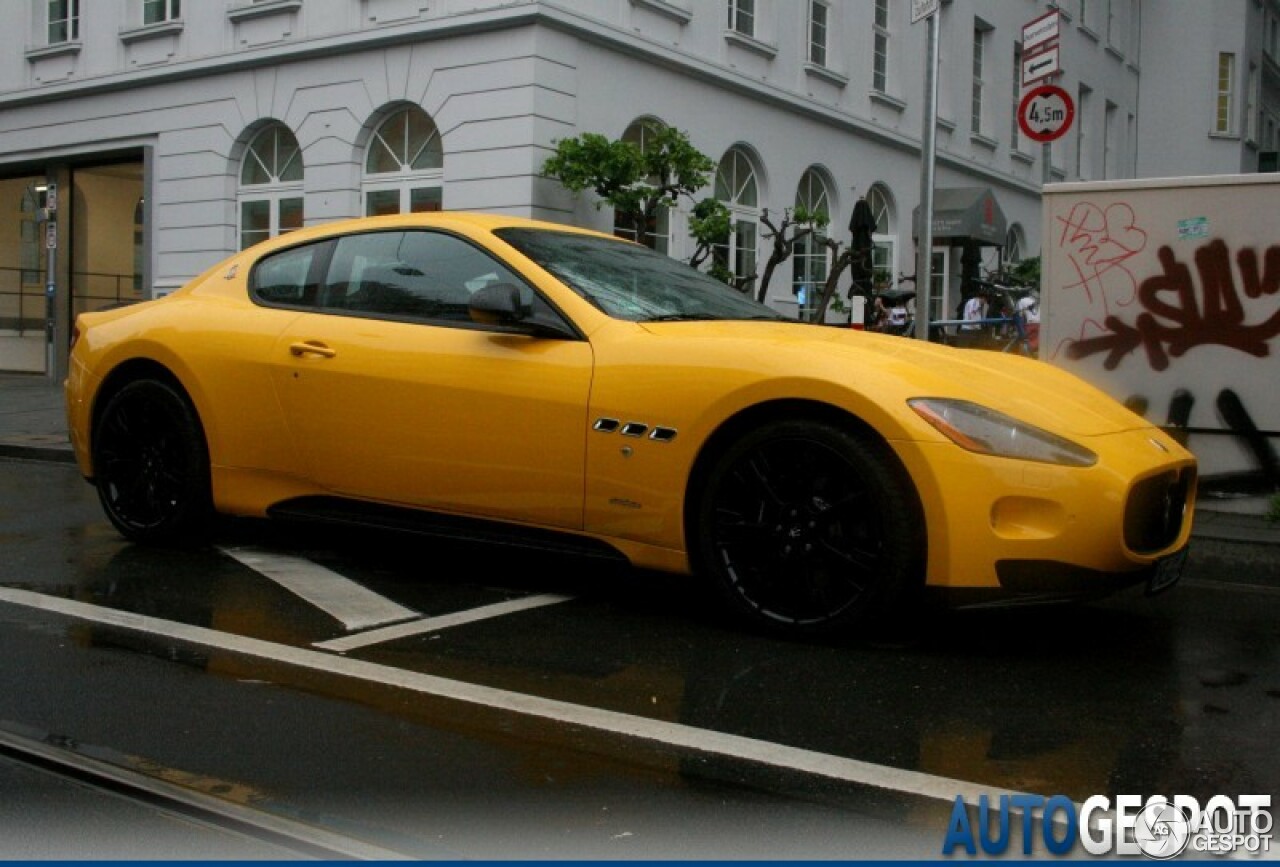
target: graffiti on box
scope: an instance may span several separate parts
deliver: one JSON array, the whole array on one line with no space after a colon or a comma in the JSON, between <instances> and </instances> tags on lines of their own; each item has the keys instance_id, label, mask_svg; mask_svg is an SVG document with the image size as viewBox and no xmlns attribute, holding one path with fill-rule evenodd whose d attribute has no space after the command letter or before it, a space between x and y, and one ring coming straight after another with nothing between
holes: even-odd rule
<instances>
[{"instance_id":1,"label":"graffiti on box","mask_svg":"<svg viewBox=\"0 0 1280 867\"><path fill-rule=\"evenodd\" d=\"M1134 273L1132 260L1147 247L1148 234L1135 224L1133 208L1123 202L1103 208L1087 203L1077 204L1063 221L1057 240L1076 274L1060 291L1081 293L1088 312L1082 319L1078 336L1053 350L1075 360L1102 354L1104 367L1112 371L1141 347L1152 370L1166 370L1170 359L1201 345L1220 345L1260 358L1269 356L1269 342L1280 333L1280 310L1254 315L1245 302L1280 293L1280 243L1262 251L1248 246L1233 252L1223 240L1213 240L1194 249L1195 275L1168 244L1157 249L1160 272L1140 278Z\"/></svg>"},{"instance_id":2,"label":"graffiti on box","mask_svg":"<svg viewBox=\"0 0 1280 867\"><path fill-rule=\"evenodd\" d=\"M1207 240L1186 253L1166 244L1156 248L1154 273L1141 267L1151 261L1148 232L1141 227L1132 206L1121 201L1104 206L1082 201L1073 206L1051 237L1069 268L1067 279L1053 289L1073 312L1073 324L1050 351L1050 358L1073 360L1095 359L1108 371L1137 364L1159 374L1195 347L1217 345L1259 359L1270 357L1272 341L1280 334L1280 307L1273 296L1280 295L1280 245L1231 247L1221 239ZM1223 487L1257 492L1280 489L1280 464L1268 439L1272 432L1260 430L1235 388L1216 388L1214 407L1223 427L1211 432L1226 434L1241 444L1251 466L1244 473L1232 473ZM1188 425L1195 396L1182 386L1170 394L1166 427L1185 436L1197 430ZM1145 415L1147 398L1134 394L1127 402ZM1183 241L1204 238L1208 232L1184 232L1180 223L1179 238Z\"/></svg>"}]
</instances>

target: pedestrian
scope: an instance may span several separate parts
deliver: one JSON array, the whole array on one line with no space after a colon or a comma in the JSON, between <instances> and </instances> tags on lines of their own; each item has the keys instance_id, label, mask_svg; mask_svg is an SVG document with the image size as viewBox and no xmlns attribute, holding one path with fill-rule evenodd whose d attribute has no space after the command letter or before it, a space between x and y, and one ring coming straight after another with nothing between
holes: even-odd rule
<instances>
[{"instance_id":1,"label":"pedestrian","mask_svg":"<svg viewBox=\"0 0 1280 867\"><path fill-rule=\"evenodd\" d=\"M1039 343L1040 315L1038 294L1032 289L1018 301L1016 307L1016 314L1021 318L1030 350L1038 353Z\"/></svg>"},{"instance_id":2,"label":"pedestrian","mask_svg":"<svg viewBox=\"0 0 1280 867\"><path fill-rule=\"evenodd\" d=\"M980 291L972 295L965 303L962 317L966 322L960 327L967 332L976 332L982 328L982 320L986 318L988 304L984 293Z\"/></svg>"}]
</instances>

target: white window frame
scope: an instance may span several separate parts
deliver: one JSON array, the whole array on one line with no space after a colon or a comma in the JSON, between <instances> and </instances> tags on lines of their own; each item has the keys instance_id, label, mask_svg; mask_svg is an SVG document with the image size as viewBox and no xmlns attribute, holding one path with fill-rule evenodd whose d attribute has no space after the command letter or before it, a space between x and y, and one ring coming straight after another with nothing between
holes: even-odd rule
<instances>
[{"instance_id":1,"label":"white window frame","mask_svg":"<svg viewBox=\"0 0 1280 867\"><path fill-rule=\"evenodd\" d=\"M723 186L728 196L718 196L730 212L730 229L727 243L715 246L722 262L737 279L758 271L760 202L763 197L755 162L744 148L735 145L726 152L717 169L717 192ZM754 293L756 284L754 280L743 287ZM745 201L748 190L752 191L751 202Z\"/></svg>"},{"instance_id":2,"label":"white window frame","mask_svg":"<svg viewBox=\"0 0 1280 867\"><path fill-rule=\"evenodd\" d=\"M1213 128L1214 133L1220 135L1231 135L1235 128L1234 84L1235 72L1235 54L1230 52L1219 52L1215 77L1215 112Z\"/></svg>"},{"instance_id":3,"label":"white window frame","mask_svg":"<svg viewBox=\"0 0 1280 867\"><path fill-rule=\"evenodd\" d=\"M181 0L141 0L141 25L146 26L179 20L181 16ZM148 18L150 10L158 10L154 17Z\"/></svg>"},{"instance_id":4,"label":"white window frame","mask_svg":"<svg viewBox=\"0 0 1280 867\"><path fill-rule=\"evenodd\" d=\"M654 250L671 256L671 214L673 206L660 205L655 218L655 232L650 236L654 238ZM651 117L644 117L633 121L624 132L622 137L622 141L632 141L643 150L646 144L646 139L649 132L665 129L667 125L659 119ZM635 229L618 225L615 213L612 232L616 236L639 242ZM655 184L657 179L650 179L649 184Z\"/></svg>"},{"instance_id":5,"label":"white window frame","mask_svg":"<svg viewBox=\"0 0 1280 867\"><path fill-rule=\"evenodd\" d=\"M832 9L830 3L825 0L810 0L808 19L808 48L807 55L809 62L825 68L829 66L830 48L830 29Z\"/></svg>"},{"instance_id":6,"label":"white window frame","mask_svg":"<svg viewBox=\"0 0 1280 867\"><path fill-rule=\"evenodd\" d=\"M301 149L292 131L282 123L272 122L256 132L247 144L238 175L237 210L238 248L244 249L253 244L302 227L305 214L304 176L305 170ZM246 232L260 233L264 230L247 228L244 219L245 205L265 203L268 209L268 224L265 237L256 237L251 240L246 239ZM243 179L244 165L255 159L270 180L262 183L246 183ZM282 227L282 215L295 201L299 207L299 218L296 225ZM286 134L294 147L293 154L282 162L279 147L281 133ZM263 150L269 133L275 133L272 151L269 155ZM300 177L284 179L296 159Z\"/></svg>"},{"instance_id":7,"label":"white window frame","mask_svg":"<svg viewBox=\"0 0 1280 867\"><path fill-rule=\"evenodd\" d=\"M1250 62L1245 97L1246 101L1244 114L1245 126L1245 137L1247 141L1256 142L1258 138L1260 129L1260 112L1259 108L1260 86L1260 80L1258 66Z\"/></svg>"},{"instance_id":8,"label":"white window frame","mask_svg":"<svg viewBox=\"0 0 1280 867\"><path fill-rule=\"evenodd\" d=\"M1013 53L1012 98L1011 107L1010 150L1016 152L1023 152L1023 137L1020 126L1019 117L1019 110L1021 102L1022 47L1020 43L1015 43Z\"/></svg>"},{"instance_id":9,"label":"white window frame","mask_svg":"<svg viewBox=\"0 0 1280 867\"><path fill-rule=\"evenodd\" d=\"M439 207L443 207L443 165L444 155L442 137L433 118L416 105L401 105L387 112L378 122L371 133L362 160L361 213L370 214L370 193L397 191L398 213L411 213L414 192L422 192L437 200ZM430 131L425 140L420 142L410 142L407 137L403 142L391 142L383 133L405 112L416 112L430 124ZM384 172L374 172L369 169L370 155L377 148L381 148L400 164L398 170ZM439 143L440 165L414 169L413 163L434 141Z\"/></svg>"},{"instance_id":10,"label":"white window frame","mask_svg":"<svg viewBox=\"0 0 1280 867\"><path fill-rule=\"evenodd\" d=\"M46 0L45 6L46 12L46 25L47 44L54 45L78 41L80 37L80 0ZM62 6L61 10L55 9Z\"/></svg>"},{"instance_id":11,"label":"white window frame","mask_svg":"<svg viewBox=\"0 0 1280 867\"><path fill-rule=\"evenodd\" d=\"M873 184L868 190L865 199L877 223L872 234L872 261L873 275L876 270L887 270L892 286L897 287L898 267L898 246L895 226L896 222L892 196L886 188L879 184Z\"/></svg>"},{"instance_id":12,"label":"white window frame","mask_svg":"<svg viewBox=\"0 0 1280 867\"><path fill-rule=\"evenodd\" d=\"M990 27L975 18L973 32L972 79L970 129L972 134L980 136L984 134L984 122L986 50L989 41Z\"/></svg>"},{"instance_id":13,"label":"white window frame","mask_svg":"<svg viewBox=\"0 0 1280 867\"><path fill-rule=\"evenodd\" d=\"M889 62L891 42L891 22L889 0L874 0L873 23L873 50L872 89L877 92L887 94L889 85Z\"/></svg>"},{"instance_id":14,"label":"white window frame","mask_svg":"<svg viewBox=\"0 0 1280 867\"><path fill-rule=\"evenodd\" d=\"M756 20L758 12L756 5L756 0L727 0L726 4L728 13L727 28L728 30L750 38L756 38Z\"/></svg>"},{"instance_id":15,"label":"white window frame","mask_svg":"<svg viewBox=\"0 0 1280 867\"><path fill-rule=\"evenodd\" d=\"M1091 146L1091 136L1092 130L1089 126L1088 110L1091 102L1092 89L1081 82L1078 89L1075 123L1076 129L1075 143L1076 147L1076 162L1075 171L1077 179L1084 180L1090 179L1092 167L1089 150Z\"/></svg>"},{"instance_id":16,"label":"white window frame","mask_svg":"<svg viewBox=\"0 0 1280 867\"><path fill-rule=\"evenodd\" d=\"M830 251L824 242L827 230L824 226L815 226L812 232L793 245L792 294L798 299L801 285L809 285L809 295L799 309L800 319L810 320L814 303L825 285L830 272ZM796 208L803 206L811 213L823 215L830 219L832 200L829 187L822 173L811 166L803 174L796 192L795 201Z\"/></svg>"},{"instance_id":17,"label":"white window frame","mask_svg":"<svg viewBox=\"0 0 1280 867\"><path fill-rule=\"evenodd\" d=\"M1103 179L1114 178L1118 176L1118 151L1115 138L1118 132L1116 128L1116 119L1119 107L1114 103L1108 100L1104 104L1103 149L1103 160L1102 175Z\"/></svg>"}]
</instances>

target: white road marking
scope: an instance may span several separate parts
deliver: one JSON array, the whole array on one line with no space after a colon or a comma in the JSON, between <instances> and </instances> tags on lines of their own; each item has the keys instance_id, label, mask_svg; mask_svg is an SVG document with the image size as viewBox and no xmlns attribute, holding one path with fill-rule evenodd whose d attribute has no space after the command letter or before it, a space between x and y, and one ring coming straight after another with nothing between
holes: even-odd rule
<instances>
[{"instance_id":1,"label":"white road marking","mask_svg":"<svg viewBox=\"0 0 1280 867\"><path fill-rule=\"evenodd\" d=\"M108 626L281 663L316 672L347 677L419 693L692 750L953 803L957 796L974 805L983 794L991 798L1022 793L914 771L894 768L790 746L499 689L237 635L14 588L0 587L0 601Z\"/></svg>"},{"instance_id":2,"label":"white road marking","mask_svg":"<svg viewBox=\"0 0 1280 867\"><path fill-rule=\"evenodd\" d=\"M304 600L326 612L343 624L349 630L364 629L421 617L419 613L396 603L324 567L304 559L248 547L219 548L225 554L274 581Z\"/></svg>"},{"instance_id":3,"label":"white road marking","mask_svg":"<svg viewBox=\"0 0 1280 867\"><path fill-rule=\"evenodd\" d=\"M459 625L571 600L574 597L555 594L543 594L498 603L448 614L390 626L316 643L311 646L321 649L342 652L361 647L423 633L436 631Z\"/></svg>"}]
</instances>

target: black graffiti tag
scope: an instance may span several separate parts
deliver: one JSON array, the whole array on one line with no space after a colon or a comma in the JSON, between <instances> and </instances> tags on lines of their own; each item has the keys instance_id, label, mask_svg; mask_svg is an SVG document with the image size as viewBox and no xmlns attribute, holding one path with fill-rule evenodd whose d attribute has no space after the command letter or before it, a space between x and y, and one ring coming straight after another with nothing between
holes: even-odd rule
<instances>
[{"instance_id":1,"label":"black graffiti tag","mask_svg":"<svg viewBox=\"0 0 1280 867\"><path fill-rule=\"evenodd\" d=\"M1104 367L1111 371L1140 346L1144 348L1151 367L1156 371L1167 369L1170 357L1180 357L1193 347L1212 344L1232 348L1259 358L1269 356L1269 341L1280 333L1280 309L1261 322L1247 323L1247 313L1233 277L1230 252L1224 241L1216 240L1197 248L1194 257L1201 290L1198 297L1189 268L1177 260L1171 246L1162 246L1157 253L1163 272L1142 280L1137 297L1142 310L1131 325L1113 314L1104 318L1105 333L1073 342L1065 352L1074 360L1105 353ZM1280 293L1280 245L1272 245L1261 258L1254 248L1241 249L1236 257L1245 299L1255 299Z\"/></svg>"}]
</instances>

